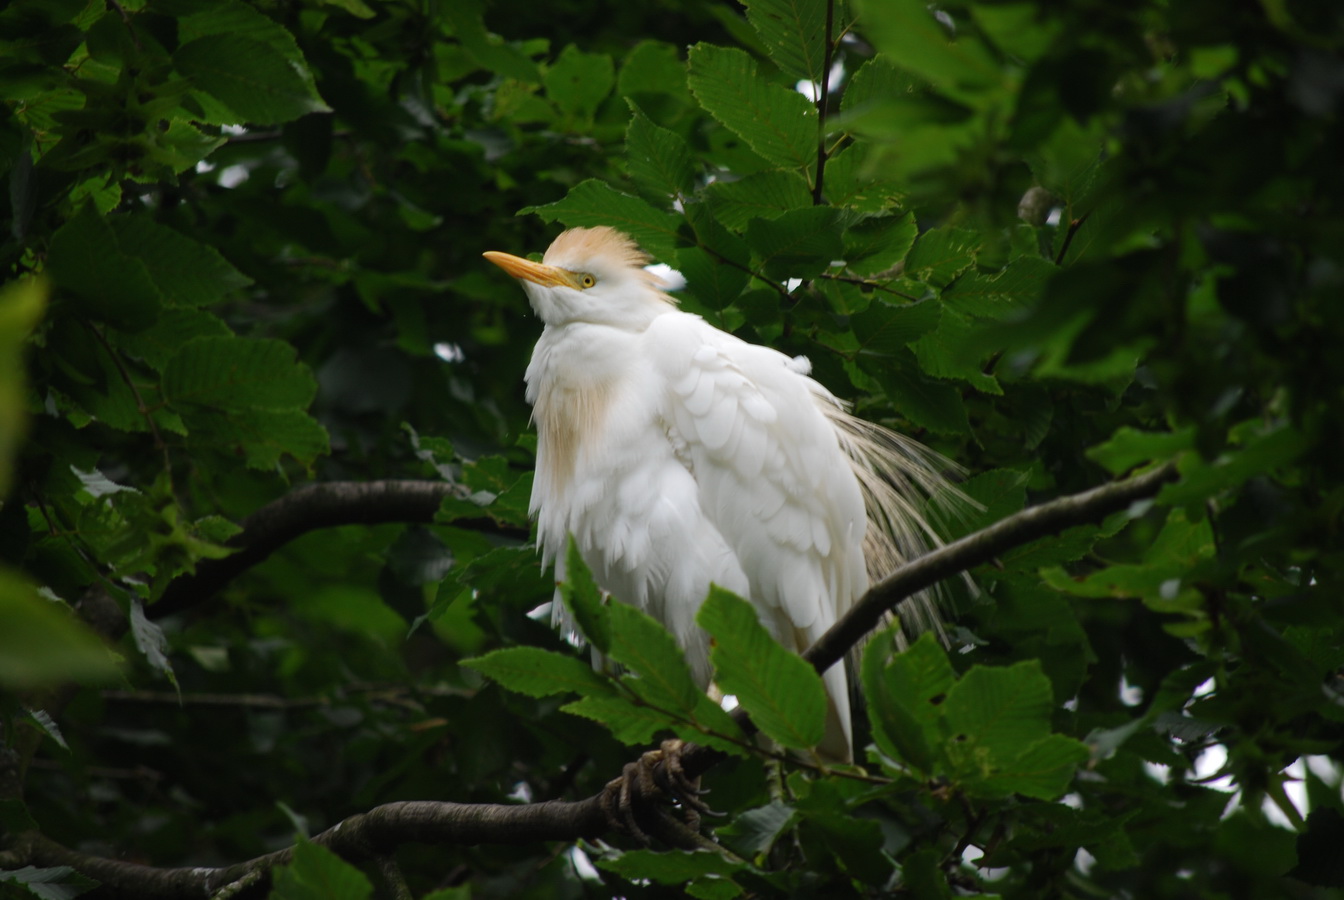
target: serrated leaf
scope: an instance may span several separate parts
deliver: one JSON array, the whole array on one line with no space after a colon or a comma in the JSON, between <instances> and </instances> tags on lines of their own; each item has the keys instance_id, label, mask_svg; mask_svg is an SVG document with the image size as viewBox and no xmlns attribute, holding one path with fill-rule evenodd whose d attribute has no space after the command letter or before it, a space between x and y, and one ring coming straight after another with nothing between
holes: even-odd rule
<instances>
[{"instance_id":1,"label":"serrated leaf","mask_svg":"<svg viewBox=\"0 0 1344 900\"><path fill-rule=\"evenodd\" d=\"M210 313L195 309L164 309L150 327L131 333L122 333L109 336L118 348L142 360L160 372L183 345L195 338L229 336L231 332L223 320Z\"/></svg>"},{"instance_id":2,"label":"serrated leaf","mask_svg":"<svg viewBox=\"0 0 1344 900\"><path fill-rule=\"evenodd\" d=\"M309 370L296 360L294 348L283 341L272 339L247 339L232 337L204 337L185 344L169 362L162 376L163 393L168 402L175 405L194 404L229 410L263 409L268 410L303 409L311 402L316 392L316 382Z\"/></svg>"},{"instance_id":3,"label":"serrated leaf","mask_svg":"<svg viewBox=\"0 0 1344 900\"><path fill-rule=\"evenodd\" d=\"M30 719L37 727L63 749L69 752L69 747L64 738L59 727L51 715L44 710L30 708L27 712Z\"/></svg>"},{"instance_id":4,"label":"serrated leaf","mask_svg":"<svg viewBox=\"0 0 1344 900\"><path fill-rule=\"evenodd\" d=\"M878 696L885 707L880 713L891 743L905 759L925 771L933 771L934 749L943 739L940 722L947 693L955 683L955 673L932 632L925 632L910 648L892 657L882 671ZM876 667L878 659L863 664L870 668Z\"/></svg>"},{"instance_id":5,"label":"serrated leaf","mask_svg":"<svg viewBox=\"0 0 1344 900\"><path fill-rule=\"evenodd\" d=\"M1026 256L1015 259L1000 272L988 274L977 271L967 272L943 293L943 300L950 308L967 315L998 320L1021 314L1034 307L1042 295L1049 278L1060 270L1050 261L1036 257Z\"/></svg>"},{"instance_id":6,"label":"serrated leaf","mask_svg":"<svg viewBox=\"0 0 1344 900\"><path fill-rule=\"evenodd\" d=\"M688 852L684 851L659 852L651 850L634 850L622 853L618 856L601 858L596 861L598 867L630 879L645 878L659 884L676 885L704 875L715 875L728 876L744 867L744 863L730 860L720 853L707 851Z\"/></svg>"},{"instance_id":7,"label":"serrated leaf","mask_svg":"<svg viewBox=\"0 0 1344 900\"><path fill-rule=\"evenodd\" d=\"M1175 432L1146 432L1125 426L1116 430L1110 439L1087 450L1086 456L1104 467L1113 474L1122 474L1140 463L1170 458L1194 447L1195 430L1193 425Z\"/></svg>"},{"instance_id":8,"label":"serrated leaf","mask_svg":"<svg viewBox=\"0 0 1344 900\"><path fill-rule=\"evenodd\" d=\"M609 606L605 605L599 589L577 546L574 537L570 535L567 544L564 575L559 586L562 600L585 639L602 654L609 653L612 641Z\"/></svg>"},{"instance_id":9,"label":"serrated leaf","mask_svg":"<svg viewBox=\"0 0 1344 900\"><path fill-rule=\"evenodd\" d=\"M1053 705L1052 688L1038 661L1030 659L1008 667L974 666L954 685L949 688L942 710L949 733L954 741L968 738L988 749L995 758L1006 759L1016 758L1031 744L1049 734L1049 720Z\"/></svg>"},{"instance_id":10,"label":"serrated leaf","mask_svg":"<svg viewBox=\"0 0 1344 900\"><path fill-rule=\"evenodd\" d=\"M1003 389L995 377L984 372L980 361L965 352L968 337L975 333L975 326L964 316L950 309L945 308L936 328L911 345L922 371L937 378L962 380L983 393L997 396L1003 394Z\"/></svg>"},{"instance_id":11,"label":"serrated leaf","mask_svg":"<svg viewBox=\"0 0 1344 900\"><path fill-rule=\"evenodd\" d=\"M767 170L748 175L735 181L717 181L706 188L706 195L716 218L725 226L736 231L743 231L753 219L774 219L792 210L812 206L812 198L806 179L796 172L784 170Z\"/></svg>"},{"instance_id":12,"label":"serrated leaf","mask_svg":"<svg viewBox=\"0 0 1344 900\"><path fill-rule=\"evenodd\" d=\"M611 56L606 54L586 53L571 44L566 46L554 63L547 69L542 78L548 96L563 113L580 118L591 118L604 98L610 93L615 82L614 68Z\"/></svg>"},{"instance_id":13,"label":"serrated leaf","mask_svg":"<svg viewBox=\"0 0 1344 900\"><path fill-rule=\"evenodd\" d=\"M818 85L825 74L827 5L838 0L746 0L747 18L756 30L772 61L787 73ZM836 29L837 38L842 29Z\"/></svg>"},{"instance_id":14,"label":"serrated leaf","mask_svg":"<svg viewBox=\"0 0 1344 900\"><path fill-rule=\"evenodd\" d=\"M627 604L617 602L607 607L610 641L606 653L639 678L624 677L621 681L634 689L647 702L673 712L689 714L696 708L701 692L694 683L683 651L669 632L648 615Z\"/></svg>"},{"instance_id":15,"label":"serrated leaf","mask_svg":"<svg viewBox=\"0 0 1344 900\"><path fill-rule=\"evenodd\" d=\"M934 757L929 738L906 705L910 698L893 697L886 675L886 668L891 652L891 642L888 635L881 635L868 642L863 651L860 676L875 743L880 751L892 760L904 760L923 772L933 771Z\"/></svg>"},{"instance_id":16,"label":"serrated leaf","mask_svg":"<svg viewBox=\"0 0 1344 900\"><path fill-rule=\"evenodd\" d=\"M711 309L722 309L736 300L748 283L751 277L748 271L721 261L699 247L681 249L677 251L677 268L687 280L687 290Z\"/></svg>"},{"instance_id":17,"label":"serrated leaf","mask_svg":"<svg viewBox=\"0 0 1344 900\"><path fill-rule=\"evenodd\" d=\"M183 411L191 445L240 456L249 468L259 470L272 470L286 454L307 467L330 451L329 437L324 427L301 409L245 409L225 411L202 407L190 407Z\"/></svg>"},{"instance_id":18,"label":"serrated leaf","mask_svg":"<svg viewBox=\"0 0 1344 900\"><path fill-rule=\"evenodd\" d=\"M807 279L822 272L844 253L838 227L839 211L830 207L808 207L787 212L774 219L755 219L748 224L746 236L753 253L761 259L762 267L768 276L778 279L796 278Z\"/></svg>"},{"instance_id":19,"label":"serrated leaf","mask_svg":"<svg viewBox=\"0 0 1344 900\"><path fill-rule=\"evenodd\" d=\"M157 315L163 298L144 262L121 251L113 230L91 205L86 205L53 234L47 259L47 271L55 284L69 292L72 302L83 314L127 331L135 331L150 325Z\"/></svg>"},{"instance_id":20,"label":"serrated leaf","mask_svg":"<svg viewBox=\"0 0 1344 900\"><path fill-rule=\"evenodd\" d=\"M158 290L170 303L187 306L202 306L216 302L234 291L251 284L252 280L237 270L214 248L196 241L145 216L124 216L108 220L123 253L138 259L145 265Z\"/></svg>"},{"instance_id":21,"label":"serrated leaf","mask_svg":"<svg viewBox=\"0 0 1344 900\"><path fill-rule=\"evenodd\" d=\"M175 686L177 681L172 665L167 656L168 644L161 627L148 619L145 615L143 605L138 598L132 598L129 619L130 629L136 646L150 666L168 679Z\"/></svg>"},{"instance_id":22,"label":"serrated leaf","mask_svg":"<svg viewBox=\"0 0 1344 900\"><path fill-rule=\"evenodd\" d=\"M716 829L716 836L743 855L753 857L768 851L776 841L795 821L797 814L795 810L776 799L767 805L749 810L739 815L727 825Z\"/></svg>"},{"instance_id":23,"label":"serrated leaf","mask_svg":"<svg viewBox=\"0 0 1344 900\"><path fill-rule=\"evenodd\" d=\"M1018 754L1006 760L995 758L987 772L979 777L963 781L964 786L973 795L998 797L1014 793L1043 800L1054 800L1067 790L1079 765L1088 761L1090 753L1085 744L1061 734L1051 734L1032 743Z\"/></svg>"},{"instance_id":24,"label":"serrated leaf","mask_svg":"<svg viewBox=\"0 0 1344 900\"><path fill-rule=\"evenodd\" d=\"M677 242L676 234L680 224L680 217L656 209L640 198L622 193L595 179L589 179L573 187L564 198L548 205L522 208L519 214L534 213L547 222L559 221L569 227L607 225L626 232L646 250L662 259L672 259Z\"/></svg>"},{"instance_id":25,"label":"serrated leaf","mask_svg":"<svg viewBox=\"0 0 1344 900\"><path fill-rule=\"evenodd\" d=\"M968 229L947 227L932 229L921 235L906 258L906 275L940 288L945 286L974 263L983 239L979 233Z\"/></svg>"},{"instance_id":26,"label":"serrated leaf","mask_svg":"<svg viewBox=\"0 0 1344 900\"><path fill-rule=\"evenodd\" d=\"M607 728L617 740L627 745L634 746L648 744L658 732L672 729L678 722L672 716L622 697L600 697L589 695L560 707L562 711L589 719Z\"/></svg>"},{"instance_id":27,"label":"serrated leaf","mask_svg":"<svg viewBox=\"0 0 1344 900\"><path fill-rule=\"evenodd\" d=\"M99 886L99 883L66 866L43 868L26 866L12 870L0 872L0 884L6 883L23 885L27 892L27 896L37 897L41 900L71 900Z\"/></svg>"},{"instance_id":28,"label":"serrated leaf","mask_svg":"<svg viewBox=\"0 0 1344 900\"><path fill-rule=\"evenodd\" d=\"M677 134L653 123L638 107L631 103L632 117L626 132L626 152L630 174L645 194L666 202L669 198L682 199L691 195L695 187L695 166L694 159L684 140Z\"/></svg>"},{"instance_id":29,"label":"serrated leaf","mask_svg":"<svg viewBox=\"0 0 1344 900\"><path fill-rule=\"evenodd\" d=\"M451 34L459 41L468 54L484 67L500 75L530 84L536 84L542 81L536 64L516 47L503 41L498 35L487 32L482 20L483 4L480 0L455 0L443 7L441 14L449 25Z\"/></svg>"},{"instance_id":30,"label":"serrated leaf","mask_svg":"<svg viewBox=\"0 0 1344 900\"><path fill-rule=\"evenodd\" d=\"M860 352L889 355L896 354L912 342L936 328L940 320L942 312L937 302L925 301L920 303L896 306L876 302L866 310L851 317L852 334L858 339Z\"/></svg>"},{"instance_id":31,"label":"serrated leaf","mask_svg":"<svg viewBox=\"0 0 1344 900\"><path fill-rule=\"evenodd\" d=\"M913 213L907 212L898 216L884 216L869 218L848 229L844 235L844 256L847 268L859 275L876 275L890 270L903 260L913 245L918 233L918 227Z\"/></svg>"},{"instance_id":32,"label":"serrated leaf","mask_svg":"<svg viewBox=\"0 0 1344 900\"><path fill-rule=\"evenodd\" d=\"M293 62L269 51L265 44L236 34L209 34L181 44L173 55L174 66L199 89L210 95L236 114L238 124L270 125L288 122L310 113L330 111L314 88L296 69Z\"/></svg>"},{"instance_id":33,"label":"serrated leaf","mask_svg":"<svg viewBox=\"0 0 1344 900\"><path fill-rule=\"evenodd\" d=\"M822 680L813 668L800 657L776 643L760 623L754 608L746 600L714 586L696 617L697 623L712 635L711 661L715 670L715 682L724 693L734 695L762 732L782 746L793 749L808 749L820 742L824 733L827 702Z\"/></svg>"},{"instance_id":34,"label":"serrated leaf","mask_svg":"<svg viewBox=\"0 0 1344 900\"><path fill-rule=\"evenodd\" d=\"M509 690L537 698L570 692L586 695L608 695L612 693L612 685L595 672L590 665L571 656L532 647L511 647L493 651L482 656L462 660L460 665L475 669Z\"/></svg>"},{"instance_id":35,"label":"serrated leaf","mask_svg":"<svg viewBox=\"0 0 1344 900\"><path fill-rule=\"evenodd\" d=\"M104 681L116 676L117 668L113 655L63 604L43 599L32 586L7 570L0 569L0 685L11 690L28 690L74 682L82 683Z\"/></svg>"},{"instance_id":36,"label":"serrated leaf","mask_svg":"<svg viewBox=\"0 0 1344 900\"><path fill-rule=\"evenodd\" d=\"M998 85L1003 79L1002 73L984 47L970 34L960 35L954 42L927 5L919 0L854 0L864 33L888 59L925 79L952 96L963 97L975 94Z\"/></svg>"},{"instance_id":37,"label":"serrated leaf","mask_svg":"<svg viewBox=\"0 0 1344 900\"><path fill-rule=\"evenodd\" d=\"M292 863L274 869L274 885L268 900L369 900L373 895L373 886L363 873L325 848L306 840L302 840L295 846Z\"/></svg>"},{"instance_id":38,"label":"serrated leaf","mask_svg":"<svg viewBox=\"0 0 1344 900\"><path fill-rule=\"evenodd\" d=\"M689 85L698 102L717 120L744 140L760 156L778 165L806 171L815 163L818 143L816 107L799 93L768 81L759 73L755 62L745 51L700 43L691 48L689 56Z\"/></svg>"}]
</instances>

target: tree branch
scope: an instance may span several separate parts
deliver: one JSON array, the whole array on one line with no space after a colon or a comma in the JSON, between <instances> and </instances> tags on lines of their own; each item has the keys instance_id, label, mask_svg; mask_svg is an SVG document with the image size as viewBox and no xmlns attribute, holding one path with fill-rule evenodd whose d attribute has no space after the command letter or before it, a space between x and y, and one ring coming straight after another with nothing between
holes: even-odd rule
<instances>
[{"instance_id":1,"label":"tree branch","mask_svg":"<svg viewBox=\"0 0 1344 900\"><path fill-rule=\"evenodd\" d=\"M241 523L243 529L226 543L240 551L222 559L200 561L195 572L174 580L148 612L158 618L206 601L245 570L259 564L289 541L316 529L354 524L430 523L445 498L463 493L464 487L447 482L422 480L385 480L369 482L327 482L305 485L258 509ZM461 526L526 540L525 530L505 528L488 519L460 521Z\"/></svg>"},{"instance_id":2,"label":"tree branch","mask_svg":"<svg viewBox=\"0 0 1344 900\"><path fill-rule=\"evenodd\" d=\"M351 816L311 839L350 862L377 861L399 845L415 842L440 845L515 844L539 841L570 841L602 835L610 828L597 795L582 801L552 801L517 805L411 801L388 803ZM40 867L69 866L100 882L116 896L134 897L138 900L167 900L206 896L232 883L291 861L292 847L224 868L190 867L163 869L78 852L40 835L29 833L27 862ZM264 877L257 885L270 881Z\"/></svg>"},{"instance_id":3,"label":"tree branch","mask_svg":"<svg viewBox=\"0 0 1344 900\"><path fill-rule=\"evenodd\" d=\"M1144 474L1029 508L905 565L868 591L863 598L802 656L822 672L835 663L903 599L942 580L992 560L1004 552L1071 527L1098 522L1140 500L1154 496L1163 485L1177 477L1175 466L1169 463ZM349 861L378 860L399 845L411 842L466 845L485 843L512 844L540 841L567 841L600 836L611 829L602 807L602 793L576 802L554 800L518 805L412 801L385 804L348 818L312 839ZM245 878L264 886L269 877L257 877L292 858L292 847L228 867L161 869L79 853L34 832L21 836L11 857L39 866L68 865L110 887L116 895L156 900L167 900L210 893ZM349 486L326 492L325 485L296 492L249 518L247 527L256 535L288 539L314 526L311 514L295 512L310 502L317 509L340 503ZM698 745L688 745L680 761L689 777L700 776L726 757L723 753ZM430 503L420 488L401 496L402 514ZM741 708L733 716L749 735L756 731ZM404 521L400 518L349 518L345 521ZM290 498L320 492L319 499L294 501ZM375 482L374 497L388 489Z\"/></svg>"}]
</instances>

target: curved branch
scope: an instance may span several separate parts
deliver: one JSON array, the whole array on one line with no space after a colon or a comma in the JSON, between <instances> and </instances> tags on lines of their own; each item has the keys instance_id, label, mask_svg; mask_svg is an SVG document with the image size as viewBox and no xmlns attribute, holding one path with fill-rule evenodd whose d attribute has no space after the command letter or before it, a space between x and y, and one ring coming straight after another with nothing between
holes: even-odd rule
<instances>
[{"instance_id":1,"label":"curved branch","mask_svg":"<svg viewBox=\"0 0 1344 900\"><path fill-rule=\"evenodd\" d=\"M822 672L836 662L899 601L948 577L991 561L1006 551L1074 526L1093 523L1155 494L1178 474L1170 463L1139 476L1029 508L907 564L875 586L802 656ZM376 859L398 845L410 842L438 844L519 843L599 837L611 829L598 794L580 801L550 801L516 805L414 801L390 803L350 817L312 839L349 861ZM26 862L42 866L68 865L128 896L156 900L203 895L245 878L256 878L292 857L292 847L229 867L161 869L78 853L36 833L24 836ZM342 490L325 492L316 485L266 507L247 522L254 535L269 535L275 546L319 524L308 514L294 514L291 497L321 492L314 506L339 502ZM680 760L688 777L702 775L727 755L699 745L687 745ZM756 731L740 708L733 715L749 734ZM346 518L350 521L405 521L405 506L396 518ZM421 510L430 501L413 489L401 499L403 503L418 495ZM451 490L449 485L404 482L391 485L432 484L441 490ZM390 483L374 483L376 497Z\"/></svg>"},{"instance_id":2,"label":"curved branch","mask_svg":"<svg viewBox=\"0 0 1344 900\"><path fill-rule=\"evenodd\" d=\"M1028 508L905 564L873 587L815 643L801 654L820 673L836 663L904 599L962 572L990 562L1008 550L1079 525L1095 523L1137 501L1154 496L1163 485L1178 478L1175 465L1169 463L1140 475ZM693 777L703 774L727 756L718 751L697 745L687 749L682 758L683 768ZM733 711L733 717L748 736L757 730L741 708Z\"/></svg>"},{"instance_id":3,"label":"curved branch","mask_svg":"<svg viewBox=\"0 0 1344 900\"><path fill-rule=\"evenodd\" d=\"M149 611L155 618L177 612L210 598L241 573L266 559L283 545L308 532L322 528L354 524L431 523L444 498L464 494L464 487L447 482L422 480L385 480L369 482L327 482L305 485L258 509L241 523L242 530L226 543L240 551L225 558L200 561L195 572L175 579ZM462 521L463 526L526 540L526 531L504 528L487 519Z\"/></svg>"},{"instance_id":4,"label":"curved branch","mask_svg":"<svg viewBox=\"0 0 1344 900\"><path fill-rule=\"evenodd\" d=\"M410 842L467 845L482 843L513 844L540 841L566 841L597 837L609 829L598 795L581 801L552 801L517 805L411 801L388 803L351 816L311 839L349 862L376 860L393 848ZM118 895L147 900L170 900L190 896L206 896L229 884L291 861L293 847L222 868L190 867L163 869L80 853L38 834L29 835L28 863L42 867L67 865L96 880Z\"/></svg>"}]
</instances>

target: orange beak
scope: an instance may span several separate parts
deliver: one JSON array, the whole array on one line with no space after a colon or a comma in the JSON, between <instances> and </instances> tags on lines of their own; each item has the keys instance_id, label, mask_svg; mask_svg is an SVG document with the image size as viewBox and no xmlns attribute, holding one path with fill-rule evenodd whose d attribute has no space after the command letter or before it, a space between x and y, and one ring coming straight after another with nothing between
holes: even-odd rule
<instances>
[{"instance_id":1,"label":"orange beak","mask_svg":"<svg viewBox=\"0 0 1344 900\"><path fill-rule=\"evenodd\" d=\"M506 253L497 251L488 251L482 254L488 260L501 268L513 277L547 287L567 286L573 288L578 287L572 274L563 269L538 263Z\"/></svg>"}]
</instances>

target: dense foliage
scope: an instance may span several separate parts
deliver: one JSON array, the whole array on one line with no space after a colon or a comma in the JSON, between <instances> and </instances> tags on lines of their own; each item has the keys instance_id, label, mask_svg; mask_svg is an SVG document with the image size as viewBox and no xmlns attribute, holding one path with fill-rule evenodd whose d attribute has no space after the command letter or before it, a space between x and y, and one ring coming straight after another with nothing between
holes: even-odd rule
<instances>
[{"instance_id":1,"label":"dense foliage","mask_svg":"<svg viewBox=\"0 0 1344 900\"><path fill-rule=\"evenodd\" d=\"M669 732L716 745L733 756L706 776L722 853L652 850L613 830L602 842L399 846L393 865L352 867L310 844L264 889L282 897L449 897L697 896L1342 897L1344 685L1344 302L1344 7L1302 0L1073 1L771 0L540 4L509 0L16 0L0 9L0 152L7 226L0 247L0 681L5 745L0 763L0 892L44 897L115 894L32 850L35 831L81 854L168 866L218 866L265 854L383 802L405 799L508 803L589 796ZM532 448L520 379L538 328L518 287L479 258L483 250L540 251L563 225L619 226L686 278L681 305L746 338L811 358L816 376L868 417L915 437L965 466L976 510L947 518L948 538L1151 464L1176 460L1181 478L1127 512L1020 547L972 573L978 594L957 583L946 647L926 636L898 655L873 640L860 665L869 714L863 772L827 772L799 753L769 764L686 679L668 639L633 612L600 606L581 577L570 592L588 635L628 669L619 680L598 676L537 610L553 591L527 539ZM725 683L776 742L805 750L818 734L815 675L769 649L735 597L716 594L702 611ZM306 484L414 478L438 491L423 517L342 494L233 575L207 583L249 534L247 516Z\"/></svg>"}]
</instances>

